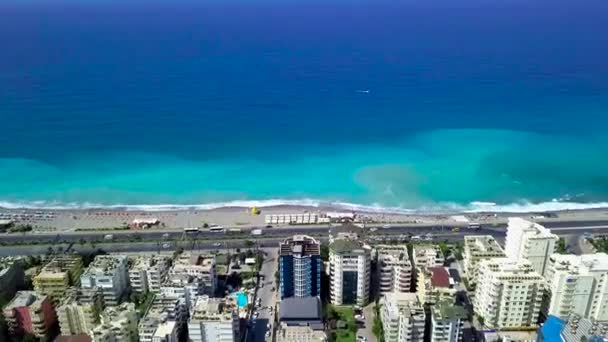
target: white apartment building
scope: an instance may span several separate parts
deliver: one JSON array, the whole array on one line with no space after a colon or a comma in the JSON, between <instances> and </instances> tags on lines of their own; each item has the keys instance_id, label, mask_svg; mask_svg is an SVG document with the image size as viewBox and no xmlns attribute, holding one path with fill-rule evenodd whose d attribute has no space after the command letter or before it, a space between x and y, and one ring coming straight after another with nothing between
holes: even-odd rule
<instances>
[{"instance_id":1,"label":"white apartment building","mask_svg":"<svg viewBox=\"0 0 608 342\"><path fill-rule=\"evenodd\" d=\"M425 320L426 316L423 306L418 300L417 296L412 293L389 293L383 296L383 305L381 315L385 338L385 342L420 342L424 341Z\"/></svg>"},{"instance_id":2,"label":"white apartment building","mask_svg":"<svg viewBox=\"0 0 608 342\"><path fill-rule=\"evenodd\" d=\"M474 299L474 309L477 315L482 317L487 327L497 329L512 329L536 327L546 286L544 278L532 267L531 263L525 260L515 260L507 258L496 258L479 262L477 284Z\"/></svg>"},{"instance_id":3,"label":"white apartment building","mask_svg":"<svg viewBox=\"0 0 608 342\"><path fill-rule=\"evenodd\" d=\"M215 294L216 285L217 281L215 260L213 256L202 256L197 254L193 254L185 252L181 254L177 260L176 259L173 266L168 273L172 276L171 277L185 274L194 277L199 284L203 293L212 296Z\"/></svg>"},{"instance_id":4,"label":"white apartment building","mask_svg":"<svg viewBox=\"0 0 608 342\"><path fill-rule=\"evenodd\" d=\"M443 266L445 261L445 257L438 246L434 245L419 245L415 244L413 247L412 256L414 269L415 268L427 267L425 268Z\"/></svg>"},{"instance_id":5,"label":"white apartment building","mask_svg":"<svg viewBox=\"0 0 608 342\"><path fill-rule=\"evenodd\" d=\"M431 337L430 342L457 342L462 341L463 328L463 324L467 317L467 310L461 306L455 305L453 301L448 300L437 303L430 308L431 318Z\"/></svg>"},{"instance_id":6,"label":"white apartment building","mask_svg":"<svg viewBox=\"0 0 608 342\"><path fill-rule=\"evenodd\" d=\"M161 285L167 277L170 264L170 257L159 255L147 255L136 257L133 261L131 269L129 271L129 279L132 291L143 294L148 292L159 293Z\"/></svg>"},{"instance_id":7,"label":"white apartment building","mask_svg":"<svg viewBox=\"0 0 608 342\"><path fill-rule=\"evenodd\" d=\"M101 316L101 324L95 327L92 332L92 336L93 342L117 342L136 341L138 337L137 330L137 313L134 303L124 303L118 306L109 307L104 310Z\"/></svg>"},{"instance_id":8,"label":"white apartment building","mask_svg":"<svg viewBox=\"0 0 608 342\"><path fill-rule=\"evenodd\" d=\"M177 298L183 300L188 311L191 312L196 302L196 298L204 294L203 288L196 277L185 274L181 274L179 275L170 275L161 286L160 294L164 296Z\"/></svg>"},{"instance_id":9,"label":"white apartment building","mask_svg":"<svg viewBox=\"0 0 608 342\"><path fill-rule=\"evenodd\" d=\"M175 297L171 297L160 295L156 295L149 309L141 319L138 325L139 342L171 342L176 341L180 333L180 327L185 322L188 313L185 304L184 300Z\"/></svg>"},{"instance_id":10,"label":"white apartment building","mask_svg":"<svg viewBox=\"0 0 608 342\"><path fill-rule=\"evenodd\" d=\"M355 305L363 306L368 303L370 294L371 268L371 247L358 240L342 239L336 239L329 245L330 283L330 299L332 304L337 305Z\"/></svg>"},{"instance_id":11,"label":"white apartment building","mask_svg":"<svg viewBox=\"0 0 608 342\"><path fill-rule=\"evenodd\" d=\"M428 268L419 268L417 274L416 293L421 303L426 304L432 304L445 299L453 301L455 300L457 290L453 279L450 275L446 267L432 267Z\"/></svg>"},{"instance_id":12,"label":"white apartment building","mask_svg":"<svg viewBox=\"0 0 608 342\"><path fill-rule=\"evenodd\" d=\"M489 235L476 235L474 236L464 236L464 242L463 261L466 274L470 283L476 283L477 265L480 261L496 258L501 258L506 256L505 252L495 239Z\"/></svg>"},{"instance_id":13,"label":"white apartment building","mask_svg":"<svg viewBox=\"0 0 608 342\"><path fill-rule=\"evenodd\" d=\"M105 306L114 306L119 304L128 286L128 277L127 270L128 268L127 257L123 255L98 255L81 276L80 278L81 288L86 289L99 288L102 292Z\"/></svg>"},{"instance_id":14,"label":"white apartment building","mask_svg":"<svg viewBox=\"0 0 608 342\"><path fill-rule=\"evenodd\" d=\"M555 247L559 237L546 228L538 224L517 217L509 218L505 246L505 252L507 257L515 259L525 259L530 261L535 270L540 274L544 276L546 270L549 257L555 252Z\"/></svg>"},{"instance_id":15,"label":"white apartment building","mask_svg":"<svg viewBox=\"0 0 608 342\"><path fill-rule=\"evenodd\" d=\"M598 321L608 321L608 255L604 253L582 255L566 255L554 254L550 257L546 275L550 293L550 300L548 310L549 314L565 319L574 314L583 318L588 318Z\"/></svg>"},{"instance_id":16,"label":"white apartment building","mask_svg":"<svg viewBox=\"0 0 608 342\"><path fill-rule=\"evenodd\" d=\"M376 247L377 257L377 274L379 293L383 294L391 292L409 292L411 287L412 277L412 267L409 258L406 245L401 246L381 245Z\"/></svg>"},{"instance_id":17,"label":"white apartment building","mask_svg":"<svg viewBox=\"0 0 608 342\"><path fill-rule=\"evenodd\" d=\"M239 339L239 317L235 297L228 297L223 299L215 298L210 298L207 296L202 296L197 299L192 315L188 323L189 342L237 342Z\"/></svg>"}]
</instances>

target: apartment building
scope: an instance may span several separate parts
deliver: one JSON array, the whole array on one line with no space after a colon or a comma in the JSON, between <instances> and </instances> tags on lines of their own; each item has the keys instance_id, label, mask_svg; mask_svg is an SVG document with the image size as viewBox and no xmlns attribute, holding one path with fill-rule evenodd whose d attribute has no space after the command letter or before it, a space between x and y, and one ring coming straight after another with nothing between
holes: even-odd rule
<instances>
[{"instance_id":1,"label":"apartment building","mask_svg":"<svg viewBox=\"0 0 608 342\"><path fill-rule=\"evenodd\" d=\"M467 317L467 312L464 307L457 305L456 306L452 300L443 300L430 307L431 321L431 326L430 330L431 334L430 342L457 342L462 341L463 331L463 324Z\"/></svg>"},{"instance_id":2,"label":"apartment building","mask_svg":"<svg viewBox=\"0 0 608 342\"><path fill-rule=\"evenodd\" d=\"M380 294L384 294L392 292L409 292L411 287L412 277L412 268L406 246L381 245L376 247L377 257L377 271L378 289Z\"/></svg>"},{"instance_id":3,"label":"apartment building","mask_svg":"<svg viewBox=\"0 0 608 342\"><path fill-rule=\"evenodd\" d=\"M57 304L56 309L61 335L67 336L72 335L87 334L99 324L100 320L100 315L103 309L103 299L101 291L96 288L88 290L76 288L70 288Z\"/></svg>"},{"instance_id":4,"label":"apartment building","mask_svg":"<svg viewBox=\"0 0 608 342\"><path fill-rule=\"evenodd\" d=\"M119 304L124 296L128 286L128 266L127 257L123 255L98 255L80 277L81 288L86 289L99 288L102 292L105 306L115 306Z\"/></svg>"},{"instance_id":5,"label":"apartment building","mask_svg":"<svg viewBox=\"0 0 608 342\"><path fill-rule=\"evenodd\" d=\"M132 265L128 272L131 289L136 293L144 294L148 292L155 293L159 293L162 284L167 277L169 271L171 258L169 256L157 255L145 255L143 256L138 256L132 260Z\"/></svg>"},{"instance_id":6,"label":"apartment building","mask_svg":"<svg viewBox=\"0 0 608 342\"><path fill-rule=\"evenodd\" d=\"M540 274L544 276L546 271L549 258L555 251L555 247L559 237L551 232L550 230L537 223L531 222L518 217L508 218L508 223L505 247L505 252L507 257L515 259L524 259L530 261L534 269Z\"/></svg>"},{"instance_id":7,"label":"apartment building","mask_svg":"<svg viewBox=\"0 0 608 342\"><path fill-rule=\"evenodd\" d=\"M386 293L383 298L383 305L381 313L381 317L384 331L385 342L423 342L424 340L426 315L423 306L414 293Z\"/></svg>"},{"instance_id":8,"label":"apartment building","mask_svg":"<svg viewBox=\"0 0 608 342\"><path fill-rule=\"evenodd\" d=\"M170 275L161 286L160 295L164 296L177 298L183 301L187 310L191 313L196 302L196 298L205 294L199 280L193 276L186 274L180 274L178 275Z\"/></svg>"},{"instance_id":9,"label":"apartment building","mask_svg":"<svg viewBox=\"0 0 608 342\"><path fill-rule=\"evenodd\" d=\"M217 280L215 258L211 255L206 256L185 252L180 255L169 272L171 277L183 275L185 274L193 277L200 286L203 294L206 294L211 296L215 295L215 292Z\"/></svg>"},{"instance_id":10,"label":"apartment building","mask_svg":"<svg viewBox=\"0 0 608 342\"><path fill-rule=\"evenodd\" d=\"M302 235L297 235L286 239L280 244L279 255L279 287L281 299L292 297L301 297L320 296L321 284L321 268L320 243L310 236Z\"/></svg>"},{"instance_id":11,"label":"apartment building","mask_svg":"<svg viewBox=\"0 0 608 342\"><path fill-rule=\"evenodd\" d=\"M489 235L477 235L473 236L464 236L464 244L463 261L466 274L470 283L475 283L477 273L476 269L477 265L480 261L496 258L501 258L506 256L505 252L495 239Z\"/></svg>"},{"instance_id":12,"label":"apartment building","mask_svg":"<svg viewBox=\"0 0 608 342\"><path fill-rule=\"evenodd\" d=\"M454 286L455 284L446 267L431 267L429 268L422 268L418 269L417 278L416 293L421 303L426 304L433 304L442 300L449 300L453 301L457 292Z\"/></svg>"},{"instance_id":13,"label":"apartment building","mask_svg":"<svg viewBox=\"0 0 608 342\"><path fill-rule=\"evenodd\" d=\"M350 305L355 304L361 306L366 305L369 301L370 292L371 262L371 247L358 240L345 239L341 238L335 240L330 244L329 249L330 279L330 299L332 304L337 305Z\"/></svg>"},{"instance_id":14,"label":"apartment building","mask_svg":"<svg viewBox=\"0 0 608 342\"><path fill-rule=\"evenodd\" d=\"M118 342L137 341L138 337L138 331L137 326L138 322L135 304L131 303L124 303L117 306L108 307L101 313L101 323L92 330L93 342Z\"/></svg>"},{"instance_id":15,"label":"apartment building","mask_svg":"<svg viewBox=\"0 0 608 342\"><path fill-rule=\"evenodd\" d=\"M239 316L235 298L231 297L223 298L211 298L207 296L202 296L197 299L192 315L188 323L189 341L194 342L237 342L239 339Z\"/></svg>"},{"instance_id":16,"label":"apartment building","mask_svg":"<svg viewBox=\"0 0 608 342\"><path fill-rule=\"evenodd\" d=\"M573 314L583 318L587 318L599 321L608 321L608 255L604 253L581 255L566 255L554 254L550 257L546 274L550 296L548 314L564 319Z\"/></svg>"},{"instance_id":17,"label":"apartment building","mask_svg":"<svg viewBox=\"0 0 608 342\"><path fill-rule=\"evenodd\" d=\"M317 297L291 297L281 301L278 313L279 317L279 325L276 334L276 338L277 342L318 342L323 341L326 337L324 330L321 300Z\"/></svg>"},{"instance_id":18,"label":"apartment building","mask_svg":"<svg viewBox=\"0 0 608 342\"><path fill-rule=\"evenodd\" d=\"M175 342L179 336L188 314L183 300L173 297L156 295L149 309L140 321L138 325L139 342Z\"/></svg>"},{"instance_id":19,"label":"apartment building","mask_svg":"<svg viewBox=\"0 0 608 342\"><path fill-rule=\"evenodd\" d=\"M36 338L41 339L47 338L50 330L56 322L56 314L53 308L50 297L44 295L40 295L33 291L18 291L13 298L3 309L4 318L10 335L17 336L26 333L33 334Z\"/></svg>"},{"instance_id":20,"label":"apartment building","mask_svg":"<svg viewBox=\"0 0 608 342\"><path fill-rule=\"evenodd\" d=\"M445 262L445 257L437 245L421 245L415 244L413 247L412 258L414 269L419 268L426 267L426 268L443 266Z\"/></svg>"},{"instance_id":21,"label":"apartment building","mask_svg":"<svg viewBox=\"0 0 608 342\"><path fill-rule=\"evenodd\" d=\"M80 286L80 277L83 272L83 268L82 257L77 254L62 254L60 255L55 255L41 270L33 279L34 290L39 293L50 296L55 303L62 298L70 286Z\"/></svg>"},{"instance_id":22,"label":"apartment building","mask_svg":"<svg viewBox=\"0 0 608 342\"><path fill-rule=\"evenodd\" d=\"M25 281L25 275L21 257L4 257L0 259L0 293L6 298L13 298L18 289L23 288Z\"/></svg>"},{"instance_id":23,"label":"apartment building","mask_svg":"<svg viewBox=\"0 0 608 342\"><path fill-rule=\"evenodd\" d=\"M535 327L537 325L546 285L543 277L532 267L531 263L525 260L515 260L508 258L495 258L479 262L478 269L478 276L474 300L474 312L481 317L487 327L498 329L515 329Z\"/></svg>"}]
</instances>

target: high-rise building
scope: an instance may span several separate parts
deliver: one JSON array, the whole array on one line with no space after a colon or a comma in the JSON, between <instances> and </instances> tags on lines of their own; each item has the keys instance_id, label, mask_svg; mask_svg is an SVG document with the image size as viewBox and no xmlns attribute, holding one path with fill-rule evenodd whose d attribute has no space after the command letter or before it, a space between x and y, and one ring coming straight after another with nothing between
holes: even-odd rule
<instances>
[{"instance_id":1,"label":"high-rise building","mask_svg":"<svg viewBox=\"0 0 608 342\"><path fill-rule=\"evenodd\" d=\"M180 255L169 272L171 278L178 276L186 275L191 276L198 285L203 294L211 296L215 295L215 292L217 280L215 258L210 255L201 255L185 252Z\"/></svg>"},{"instance_id":2,"label":"high-rise building","mask_svg":"<svg viewBox=\"0 0 608 342\"><path fill-rule=\"evenodd\" d=\"M608 321L608 255L604 253L581 255L566 255L554 254L550 257L548 267L545 276L549 286L550 297L548 313L563 319L567 319L572 314L599 321Z\"/></svg>"},{"instance_id":3,"label":"high-rise building","mask_svg":"<svg viewBox=\"0 0 608 342\"><path fill-rule=\"evenodd\" d=\"M535 271L530 262L523 260L515 260L507 258L495 258L479 262L478 269L478 275L474 300L474 310L483 320L488 328L507 329L536 327L545 291L545 279Z\"/></svg>"},{"instance_id":4,"label":"high-rise building","mask_svg":"<svg viewBox=\"0 0 608 342\"><path fill-rule=\"evenodd\" d=\"M129 280L132 291L139 293L145 293L149 292L154 293L159 293L161 285L167 277L170 265L170 257L161 255L143 256L139 256L134 260L131 268L129 271Z\"/></svg>"},{"instance_id":5,"label":"high-rise building","mask_svg":"<svg viewBox=\"0 0 608 342\"><path fill-rule=\"evenodd\" d=\"M371 247L358 240L345 239L341 238L333 241L329 247L330 279L330 299L332 304L337 305L350 305L354 304L362 306L368 304L370 293L371 261Z\"/></svg>"},{"instance_id":6,"label":"high-rise building","mask_svg":"<svg viewBox=\"0 0 608 342\"><path fill-rule=\"evenodd\" d=\"M413 266L414 268L427 267L435 267L444 266L445 258L439 247L435 245L421 245L415 244L413 247L412 257L414 265Z\"/></svg>"},{"instance_id":7,"label":"high-rise building","mask_svg":"<svg viewBox=\"0 0 608 342\"><path fill-rule=\"evenodd\" d=\"M108 342L137 341L138 337L137 320L137 312L134 303L124 303L117 306L108 307L101 313L101 324L95 327L92 332L94 342Z\"/></svg>"},{"instance_id":8,"label":"high-rise building","mask_svg":"<svg viewBox=\"0 0 608 342\"><path fill-rule=\"evenodd\" d=\"M464 236L464 244L463 261L466 274L470 283L476 283L477 273L477 264L481 261L496 258L501 258L506 256L504 250L492 236L488 235L477 235L473 236Z\"/></svg>"},{"instance_id":9,"label":"high-rise building","mask_svg":"<svg viewBox=\"0 0 608 342\"><path fill-rule=\"evenodd\" d=\"M431 321L431 337L430 342L457 342L462 341L463 331L463 325L464 321L467 317L467 311L461 306L457 305L456 306L452 300L443 300L430 307Z\"/></svg>"},{"instance_id":10,"label":"high-rise building","mask_svg":"<svg viewBox=\"0 0 608 342\"><path fill-rule=\"evenodd\" d=\"M279 284L281 298L298 297L320 296L321 278L321 268L320 243L310 236L302 235L297 235L286 239L280 244L279 255L279 272L280 286Z\"/></svg>"},{"instance_id":11,"label":"high-rise building","mask_svg":"<svg viewBox=\"0 0 608 342\"><path fill-rule=\"evenodd\" d=\"M419 268L417 274L416 280L417 278L416 292L421 303L426 304L432 304L445 299L453 301L456 295L455 282L451 277L446 267L431 267L429 268Z\"/></svg>"},{"instance_id":12,"label":"high-rise building","mask_svg":"<svg viewBox=\"0 0 608 342\"><path fill-rule=\"evenodd\" d=\"M24 333L29 333L40 339L47 338L49 331L56 322L56 314L53 308L50 297L44 295L40 295L33 291L18 291L15 296L3 309L4 316L10 335L20 335Z\"/></svg>"},{"instance_id":13,"label":"high-rise building","mask_svg":"<svg viewBox=\"0 0 608 342\"><path fill-rule=\"evenodd\" d=\"M170 297L161 295L156 295L150 307L138 324L139 342L177 342L182 327L188 314L183 300L174 297Z\"/></svg>"},{"instance_id":14,"label":"high-rise building","mask_svg":"<svg viewBox=\"0 0 608 342\"><path fill-rule=\"evenodd\" d=\"M128 287L127 261L127 257L123 255L98 255L80 277L81 288L86 289L99 288L102 292L105 306L115 306L119 304Z\"/></svg>"},{"instance_id":15,"label":"high-rise building","mask_svg":"<svg viewBox=\"0 0 608 342\"><path fill-rule=\"evenodd\" d=\"M425 324L426 315L423 306L414 293L389 293L383 296L383 305L381 314L385 340L387 342L420 342L424 341Z\"/></svg>"},{"instance_id":16,"label":"high-rise building","mask_svg":"<svg viewBox=\"0 0 608 342\"><path fill-rule=\"evenodd\" d=\"M14 296L18 289L23 288L25 281L25 275L23 267L23 262L21 257L4 257L0 259L0 294L7 298L11 298Z\"/></svg>"},{"instance_id":17,"label":"high-rise building","mask_svg":"<svg viewBox=\"0 0 608 342\"><path fill-rule=\"evenodd\" d=\"M237 342L239 339L239 317L235 297L228 297L223 299L217 298L210 298L207 296L202 296L197 299L192 315L188 323L189 342Z\"/></svg>"},{"instance_id":18,"label":"high-rise building","mask_svg":"<svg viewBox=\"0 0 608 342\"><path fill-rule=\"evenodd\" d=\"M376 247L377 257L377 276L379 293L383 294L391 292L409 292L411 287L412 277L412 266L409 259L406 246L381 245Z\"/></svg>"},{"instance_id":19,"label":"high-rise building","mask_svg":"<svg viewBox=\"0 0 608 342\"><path fill-rule=\"evenodd\" d=\"M76 288L72 288L67 291L62 299L58 303L56 309L61 335L72 335L87 334L100 322L100 314L103 309L103 300L101 292L97 288L86 290Z\"/></svg>"},{"instance_id":20,"label":"high-rise building","mask_svg":"<svg viewBox=\"0 0 608 342\"><path fill-rule=\"evenodd\" d=\"M516 217L513 218L509 218L505 246L505 252L507 257L515 259L524 259L528 260L539 274L544 275L546 270L549 257L555 252L555 247L559 237L546 228L538 224Z\"/></svg>"}]
</instances>

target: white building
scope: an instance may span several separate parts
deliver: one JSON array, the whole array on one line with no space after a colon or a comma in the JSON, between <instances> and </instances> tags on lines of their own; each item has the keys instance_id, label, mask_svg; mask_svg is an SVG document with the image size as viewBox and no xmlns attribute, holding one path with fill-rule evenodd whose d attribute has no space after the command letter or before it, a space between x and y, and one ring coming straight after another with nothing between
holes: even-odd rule
<instances>
[{"instance_id":1,"label":"white building","mask_svg":"<svg viewBox=\"0 0 608 342\"><path fill-rule=\"evenodd\" d=\"M146 255L136 257L130 270L129 271L129 279L132 290L137 293L145 293L150 292L159 294L161 285L165 280L169 271L170 261L170 257L159 255Z\"/></svg>"},{"instance_id":2,"label":"white building","mask_svg":"<svg viewBox=\"0 0 608 342\"><path fill-rule=\"evenodd\" d=\"M337 305L350 305L355 304L361 306L368 304L370 294L371 260L371 248L358 240L344 239L336 239L329 245L330 281L330 299L332 304Z\"/></svg>"},{"instance_id":3,"label":"white building","mask_svg":"<svg viewBox=\"0 0 608 342\"><path fill-rule=\"evenodd\" d=\"M505 246L505 252L507 257L515 259L524 259L528 260L539 274L544 275L546 271L548 259L555 251L555 247L559 237L546 228L539 224L524 220L525 219L514 217L516 218L509 218Z\"/></svg>"},{"instance_id":4,"label":"white building","mask_svg":"<svg viewBox=\"0 0 608 342\"><path fill-rule=\"evenodd\" d=\"M177 341L180 333L180 328L185 321L188 313L184 301L180 298L157 295L152 302L150 307L138 324L139 342L172 342Z\"/></svg>"},{"instance_id":5,"label":"white building","mask_svg":"<svg viewBox=\"0 0 608 342\"><path fill-rule=\"evenodd\" d=\"M550 257L546 275L549 286L550 298L548 313L566 320L571 314L600 321L608 321L608 255L604 253L583 255L565 255L555 254Z\"/></svg>"},{"instance_id":6,"label":"white building","mask_svg":"<svg viewBox=\"0 0 608 342\"><path fill-rule=\"evenodd\" d=\"M160 295L177 298L183 300L188 311L192 310L196 301L196 298L204 294L203 288L202 287L195 277L185 274L178 275L173 275L167 278L161 287Z\"/></svg>"},{"instance_id":7,"label":"white building","mask_svg":"<svg viewBox=\"0 0 608 342\"><path fill-rule=\"evenodd\" d=\"M188 323L189 342L237 342L239 339L239 317L235 297L228 297L223 299L215 298L210 298L207 296L200 296L197 300L191 317Z\"/></svg>"},{"instance_id":8,"label":"white building","mask_svg":"<svg viewBox=\"0 0 608 342\"><path fill-rule=\"evenodd\" d=\"M215 260L213 256L204 256L191 254L186 252L181 254L168 273L172 276L186 274L193 277L200 286L203 293L212 296L215 294L216 283L217 281Z\"/></svg>"},{"instance_id":9,"label":"white building","mask_svg":"<svg viewBox=\"0 0 608 342\"><path fill-rule=\"evenodd\" d=\"M409 292L411 287L412 277L412 267L408 255L407 249L406 245L400 246L381 245L376 247L377 255L377 274L379 293L383 294L391 292Z\"/></svg>"},{"instance_id":10,"label":"white building","mask_svg":"<svg viewBox=\"0 0 608 342\"><path fill-rule=\"evenodd\" d=\"M81 288L86 289L90 289L97 287L102 291L105 306L114 306L119 304L128 286L128 279L127 270L128 268L127 257L123 255L98 255L81 276L80 278Z\"/></svg>"},{"instance_id":11,"label":"white building","mask_svg":"<svg viewBox=\"0 0 608 342\"><path fill-rule=\"evenodd\" d=\"M492 236L488 235L477 235L473 236L464 236L464 249L463 256L464 270L466 273L470 283L476 283L477 265L480 261L496 258L501 258L506 256L504 250Z\"/></svg>"},{"instance_id":12,"label":"white building","mask_svg":"<svg viewBox=\"0 0 608 342\"><path fill-rule=\"evenodd\" d=\"M445 261L445 257L438 246L434 245L418 245L416 243L413 247L412 257L414 264L414 268L425 267L436 267L443 266Z\"/></svg>"},{"instance_id":13,"label":"white building","mask_svg":"<svg viewBox=\"0 0 608 342\"><path fill-rule=\"evenodd\" d=\"M545 279L535 271L530 262L523 260L515 260L507 258L496 258L479 262L477 284L474 299L474 305L475 313L482 318L487 327L499 329L512 329L536 327L545 290Z\"/></svg>"},{"instance_id":14,"label":"white building","mask_svg":"<svg viewBox=\"0 0 608 342\"><path fill-rule=\"evenodd\" d=\"M61 335L70 335L87 334L100 322L100 315L103 308L103 301L101 292L96 289L86 290L71 288L59 302L56 308L57 316L60 329Z\"/></svg>"},{"instance_id":15,"label":"white building","mask_svg":"<svg viewBox=\"0 0 608 342\"><path fill-rule=\"evenodd\" d=\"M133 303L124 303L118 306L105 308L101 316L101 324L95 327L92 332L93 342L113 342L136 341L138 337L137 324L137 312Z\"/></svg>"},{"instance_id":16,"label":"white building","mask_svg":"<svg viewBox=\"0 0 608 342\"><path fill-rule=\"evenodd\" d=\"M383 296L383 305L381 315L385 338L385 342L422 342L424 339L425 321L426 315L423 307L414 293L390 293Z\"/></svg>"},{"instance_id":17,"label":"white building","mask_svg":"<svg viewBox=\"0 0 608 342\"><path fill-rule=\"evenodd\" d=\"M454 301L442 301L430 307L431 319L431 342L455 342L462 341L463 325L464 320L467 318L467 312L462 306L454 305Z\"/></svg>"}]
</instances>

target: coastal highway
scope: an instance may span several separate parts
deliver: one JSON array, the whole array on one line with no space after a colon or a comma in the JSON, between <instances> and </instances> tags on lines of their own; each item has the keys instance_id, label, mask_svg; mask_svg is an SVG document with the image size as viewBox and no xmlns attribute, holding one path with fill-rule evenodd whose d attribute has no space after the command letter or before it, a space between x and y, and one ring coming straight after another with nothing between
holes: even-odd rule
<instances>
[{"instance_id":1,"label":"coastal highway","mask_svg":"<svg viewBox=\"0 0 608 342\"><path fill-rule=\"evenodd\" d=\"M221 240L252 239L251 228L242 228L240 232L229 232L223 233L219 232L200 231L196 233L186 233L182 230L113 231L70 232L50 233L26 233L0 234L0 243L13 245L21 243L28 244L34 243L43 244L71 243L80 244L92 242L102 242L105 235L112 234L114 243L140 241L191 240ZM444 233L457 236L472 235L481 235L504 236L506 229L506 224L482 224L478 230L467 229L465 225L452 224L443 226L435 225L392 225L388 228L382 228L382 225L366 225L378 229L371 235L400 235L404 234L419 235L430 233L435 235ZM600 221L554 221L541 223L546 227L551 229L556 235L580 235L586 232L594 234L608 233L608 220ZM306 234L314 236L328 235L328 226L290 226L292 227L263 228L263 238L275 238L279 240L297 234ZM460 227L460 232L451 232L452 227Z\"/></svg>"}]
</instances>

